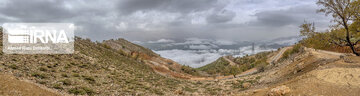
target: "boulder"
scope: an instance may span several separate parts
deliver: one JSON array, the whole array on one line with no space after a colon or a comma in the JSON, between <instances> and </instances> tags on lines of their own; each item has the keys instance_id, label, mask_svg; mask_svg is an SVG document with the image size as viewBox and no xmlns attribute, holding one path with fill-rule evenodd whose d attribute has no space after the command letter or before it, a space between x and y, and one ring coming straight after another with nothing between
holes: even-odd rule
<instances>
[{"instance_id":1,"label":"boulder","mask_svg":"<svg viewBox=\"0 0 360 96\"><path fill-rule=\"evenodd\" d=\"M283 96L288 93L290 92L290 88L284 85L280 86L277 87L273 88L272 88L268 94L268 96Z\"/></svg>"},{"instance_id":2,"label":"boulder","mask_svg":"<svg viewBox=\"0 0 360 96\"><path fill-rule=\"evenodd\" d=\"M251 83L247 82L246 82L242 84L242 87L245 88L250 88L251 87Z\"/></svg>"}]
</instances>

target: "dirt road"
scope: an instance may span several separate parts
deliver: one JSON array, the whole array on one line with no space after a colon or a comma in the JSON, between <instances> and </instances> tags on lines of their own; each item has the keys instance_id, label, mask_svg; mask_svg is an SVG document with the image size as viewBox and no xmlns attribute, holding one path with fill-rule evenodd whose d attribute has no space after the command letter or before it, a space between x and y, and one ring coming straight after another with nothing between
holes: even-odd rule
<instances>
[{"instance_id":1,"label":"dirt road","mask_svg":"<svg viewBox=\"0 0 360 96\"><path fill-rule=\"evenodd\" d=\"M309 48L305 48L304 52L297 56L297 59L291 62L285 62L278 65L273 68L262 73L255 74L261 76L260 83L256 88L245 91L237 95L244 96L260 96L269 95L269 93L284 92L285 96L299 95L303 96L358 96L360 87L360 74L359 76L360 68L360 57L348 55L344 55L343 53L339 53L321 50L317 50ZM285 86L285 89L279 89L280 86ZM340 57L343 55L342 59ZM287 90L286 92L283 90Z\"/></svg>"},{"instance_id":2,"label":"dirt road","mask_svg":"<svg viewBox=\"0 0 360 96\"><path fill-rule=\"evenodd\" d=\"M233 66L238 65L236 63L229 59L225 56L222 57L222 58L229 62L230 65Z\"/></svg>"},{"instance_id":3,"label":"dirt road","mask_svg":"<svg viewBox=\"0 0 360 96\"><path fill-rule=\"evenodd\" d=\"M276 53L276 55L272 57L268 63L272 64L270 65L274 65L274 63L278 61L281 57L284 52L290 48L292 47L284 47L286 48L282 48L278 53L277 55Z\"/></svg>"}]
</instances>

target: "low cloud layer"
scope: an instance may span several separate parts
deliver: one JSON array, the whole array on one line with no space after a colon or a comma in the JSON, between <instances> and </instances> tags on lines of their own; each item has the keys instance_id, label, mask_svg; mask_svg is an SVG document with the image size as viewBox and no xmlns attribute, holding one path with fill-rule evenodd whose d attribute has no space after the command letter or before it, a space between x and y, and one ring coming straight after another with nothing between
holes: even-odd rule
<instances>
[{"instance_id":1,"label":"low cloud layer","mask_svg":"<svg viewBox=\"0 0 360 96\"><path fill-rule=\"evenodd\" d=\"M288 46L294 44L303 38L301 37L293 36L295 37L279 38L268 41L259 41L255 43L249 42L241 42L222 40L203 39L195 38L186 38L185 41L180 42L176 42L170 39L161 39L154 41L143 42L139 41L135 41L135 43L139 44L152 49L161 56L167 58L171 59L181 64L186 65L197 68L205 65L211 63L217 59L222 56L226 56L231 55L236 57L243 56L247 54L254 54L260 52L273 50L277 50L279 48L284 46ZM252 50L252 45L254 44L254 50ZM170 42L164 42L166 41L172 41Z\"/></svg>"},{"instance_id":2,"label":"low cloud layer","mask_svg":"<svg viewBox=\"0 0 360 96\"><path fill-rule=\"evenodd\" d=\"M11 22L61 22L74 23L78 26L75 31L76 35L94 40L104 40L114 38L125 38L132 41L151 41L167 38L176 41L185 40L182 38L193 38L214 39L236 41L244 41L263 40L297 35L299 30L298 26L305 20L310 21L315 21L316 25L320 29L325 29L329 24L330 18L315 12L318 8L315 4L317 0L105 0L107 1L99 0L31 0L0 0L0 23Z\"/></svg>"}]
</instances>

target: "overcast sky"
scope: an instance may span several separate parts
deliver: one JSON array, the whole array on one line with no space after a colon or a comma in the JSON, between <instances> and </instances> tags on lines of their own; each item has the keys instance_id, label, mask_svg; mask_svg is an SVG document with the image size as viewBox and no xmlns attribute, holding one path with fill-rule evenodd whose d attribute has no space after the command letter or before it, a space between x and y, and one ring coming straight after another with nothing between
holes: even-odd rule
<instances>
[{"instance_id":1,"label":"overcast sky","mask_svg":"<svg viewBox=\"0 0 360 96\"><path fill-rule=\"evenodd\" d=\"M11 22L27 22L31 23L42 22L59 22L74 23L77 27L75 31L78 36L92 39L93 40L102 40L121 37L133 41L144 41L164 39L181 40L185 38L215 39L237 41L246 41L270 39L289 36L293 36L298 34L299 26L305 20L310 21L314 21L319 29L325 29L329 24L330 19L322 14L315 11L319 8L315 4L317 0L217 0L127 0L0 0L0 23Z\"/></svg>"}]
</instances>

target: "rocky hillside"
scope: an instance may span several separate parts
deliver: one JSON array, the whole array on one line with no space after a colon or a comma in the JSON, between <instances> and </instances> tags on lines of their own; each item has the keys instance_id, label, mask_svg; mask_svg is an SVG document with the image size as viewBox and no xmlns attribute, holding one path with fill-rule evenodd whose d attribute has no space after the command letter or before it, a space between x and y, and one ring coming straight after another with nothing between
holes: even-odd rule
<instances>
[{"instance_id":1,"label":"rocky hillside","mask_svg":"<svg viewBox=\"0 0 360 96\"><path fill-rule=\"evenodd\" d=\"M253 95L258 96L271 95L269 96L298 95L316 95L357 96L360 92L360 77L358 73L360 72L360 58L349 54L338 53L294 46L282 49L278 51L261 53L254 55L240 58L224 57L206 67L195 70L159 56L150 50L131 43L123 39L105 41L101 43L92 41L88 39L75 38L75 53L64 55L48 55L50 54L38 55L4 54L0 51L0 95L107 95L233 95L248 96ZM202 74L211 74L208 76L202 76ZM228 71L232 75L226 74Z\"/></svg>"},{"instance_id":2,"label":"rocky hillside","mask_svg":"<svg viewBox=\"0 0 360 96\"><path fill-rule=\"evenodd\" d=\"M359 80L360 80L358 72L360 72L360 57L355 56L351 54L346 54L327 51L311 49L312 48L303 48L297 53L291 55L285 59L281 60L273 66L268 66L267 71L245 77L243 78L260 78L258 81L259 83L255 85L250 89L242 92L242 93L238 95L247 95L262 96L266 95L275 96L287 96L296 95L315 96L319 95L328 96L357 96L360 92Z\"/></svg>"},{"instance_id":3,"label":"rocky hillside","mask_svg":"<svg viewBox=\"0 0 360 96\"><path fill-rule=\"evenodd\" d=\"M176 84L167 84L163 82L174 83L180 83L180 81L173 80L157 74L152 70L152 68L146 65L141 61L124 56L119 53L100 44L94 43L89 40L87 40L76 38L75 49L76 50L75 54L63 55L8 55L4 54L0 55L0 68L3 73L11 74L19 78L30 80L36 83L44 85L49 88L57 89L59 92L63 92L71 94L84 95L84 94L91 95L129 94L164 94L168 91L175 91L168 87L176 87ZM157 81L159 82L152 82Z\"/></svg>"},{"instance_id":4,"label":"rocky hillside","mask_svg":"<svg viewBox=\"0 0 360 96\"><path fill-rule=\"evenodd\" d=\"M42 92L47 95L58 94L69 95L73 94L78 95L180 95L201 94L205 95L228 94L236 92L242 89L240 86L237 90L230 90L231 87L218 86L216 81L197 81L189 80L198 77L184 73L185 69L180 65L170 60L161 57L153 53L149 50L140 46L135 45L122 39L116 40L104 41L103 43L93 42L89 39L75 38L75 54L53 55L46 54L42 55L32 55L8 54L0 53L0 66L1 78L5 79L12 82L0 82L0 85L7 85L14 88L5 90L8 87L0 86L0 94L13 94L5 92L22 92L18 90L33 90L36 92ZM23 81L29 81L25 83L40 87L28 88L25 86L13 85L9 85L18 81L10 79L6 79L6 76L11 76L16 79ZM45 91L35 91L35 88ZM46 91L47 89L55 91ZM231 84L227 84L228 86L232 86ZM30 91L22 91L26 93Z\"/></svg>"},{"instance_id":5,"label":"rocky hillside","mask_svg":"<svg viewBox=\"0 0 360 96\"><path fill-rule=\"evenodd\" d=\"M267 60L270 55L268 55L272 52L262 52L254 55L241 57L237 57L235 58L231 56L227 56L221 57L212 63L209 64L199 68L196 69L202 71L209 73L207 74L216 75L220 75L225 76L235 74L239 74L248 70L255 68L263 70L264 69L261 69L270 64L267 61ZM231 72L234 71L236 72Z\"/></svg>"}]
</instances>

